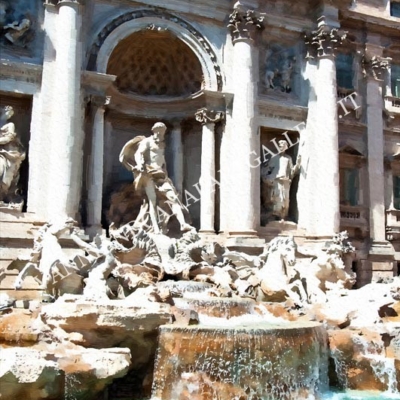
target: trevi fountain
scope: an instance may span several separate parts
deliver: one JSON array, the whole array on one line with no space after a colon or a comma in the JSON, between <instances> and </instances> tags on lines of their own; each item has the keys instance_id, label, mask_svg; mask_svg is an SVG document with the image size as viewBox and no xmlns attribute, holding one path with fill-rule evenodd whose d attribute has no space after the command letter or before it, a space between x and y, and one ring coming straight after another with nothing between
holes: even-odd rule
<instances>
[{"instance_id":1,"label":"trevi fountain","mask_svg":"<svg viewBox=\"0 0 400 400\"><path fill-rule=\"evenodd\" d=\"M321 400L400 399L400 1L286 0L211 1L93 0L0 0L0 400Z\"/></svg>"}]
</instances>

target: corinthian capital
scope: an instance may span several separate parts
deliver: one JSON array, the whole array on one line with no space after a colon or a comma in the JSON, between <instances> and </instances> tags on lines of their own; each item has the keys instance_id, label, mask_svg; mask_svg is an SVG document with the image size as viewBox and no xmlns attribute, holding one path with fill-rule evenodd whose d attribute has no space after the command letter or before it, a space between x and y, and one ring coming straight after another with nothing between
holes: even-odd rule
<instances>
[{"instance_id":1,"label":"corinthian capital","mask_svg":"<svg viewBox=\"0 0 400 400\"><path fill-rule=\"evenodd\" d=\"M253 10L245 9L243 5L237 2L234 7L232 14L230 14L229 19L228 27L231 32L233 42L238 39L254 39L254 36L257 30L261 30L263 28L263 24L264 18L258 14Z\"/></svg>"},{"instance_id":2,"label":"corinthian capital","mask_svg":"<svg viewBox=\"0 0 400 400\"><path fill-rule=\"evenodd\" d=\"M80 5L84 4L84 1L86 0L45 0L45 5L51 5L55 6L60 5L64 3L66 4L69 3Z\"/></svg>"},{"instance_id":3,"label":"corinthian capital","mask_svg":"<svg viewBox=\"0 0 400 400\"><path fill-rule=\"evenodd\" d=\"M383 79L385 72L389 69L392 58L386 58L379 56L374 56L370 57L364 56L362 60L362 65L363 73L365 77L370 77L374 79L379 80Z\"/></svg>"},{"instance_id":4,"label":"corinthian capital","mask_svg":"<svg viewBox=\"0 0 400 400\"><path fill-rule=\"evenodd\" d=\"M224 113L222 112L218 112L204 108L200 108L195 114L195 119L203 125L209 123L216 123L222 121L224 118Z\"/></svg>"},{"instance_id":5,"label":"corinthian capital","mask_svg":"<svg viewBox=\"0 0 400 400\"><path fill-rule=\"evenodd\" d=\"M335 51L343 42L347 36L347 32L342 31L336 28L332 28L327 25L323 24L316 30L305 34L305 42L307 46L307 58L313 58L316 56L320 57L334 55Z\"/></svg>"}]
</instances>

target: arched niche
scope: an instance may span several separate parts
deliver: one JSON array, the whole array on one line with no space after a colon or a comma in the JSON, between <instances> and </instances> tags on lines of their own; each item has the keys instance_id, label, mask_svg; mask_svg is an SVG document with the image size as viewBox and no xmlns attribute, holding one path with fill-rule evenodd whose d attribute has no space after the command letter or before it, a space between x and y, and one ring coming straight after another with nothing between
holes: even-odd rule
<instances>
[{"instance_id":1,"label":"arched niche","mask_svg":"<svg viewBox=\"0 0 400 400\"><path fill-rule=\"evenodd\" d=\"M87 70L94 70L100 73L106 73L110 57L119 43L126 38L139 31L152 30L156 32L168 31L172 35L178 38L192 50L200 62L204 77L204 90L217 92L222 90L223 82L221 70L218 64L216 55L211 45L197 29L179 17L157 10L137 10L137 11L126 13L116 18L106 25L99 33L91 48L87 66Z\"/></svg>"}]
</instances>

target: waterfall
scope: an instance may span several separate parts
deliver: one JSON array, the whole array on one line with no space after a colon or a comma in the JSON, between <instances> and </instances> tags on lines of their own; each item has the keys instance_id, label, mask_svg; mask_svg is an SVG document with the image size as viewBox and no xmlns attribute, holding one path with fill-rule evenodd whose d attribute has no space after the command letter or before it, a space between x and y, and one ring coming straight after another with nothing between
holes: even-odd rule
<instances>
[{"instance_id":1,"label":"waterfall","mask_svg":"<svg viewBox=\"0 0 400 400\"><path fill-rule=\"evenodd\" d=\"M202 325L183 327L172 325L166 325L160 328L159 344L156 359L152 398L156 400L186 399L195 400L250 400L255 398L265 400L309 400L318 398L319 394L326 390L328 385L327 372L327 339L325 329L317 324L292 323L284 325L275 325L263 323L227 327Z\"/></svg>"},{"instance_id":2,"label":"waterfall","mask_svg":"<svg viewBox=\"0 0 400 400\"><path fill-rule=\"evenodd\" d=\"M362 346L363 352L364 357L370 360L370 364L376 377L383 383L387 385L387 392L390 393L395 394L399 393L397 389L397 382L396 375L395 362L394 358L390 358L386 357L385 347L383 343L375 342L369 342L363 338L359 336L353 338L354 342Z\"/></svg>"}]
</instances>

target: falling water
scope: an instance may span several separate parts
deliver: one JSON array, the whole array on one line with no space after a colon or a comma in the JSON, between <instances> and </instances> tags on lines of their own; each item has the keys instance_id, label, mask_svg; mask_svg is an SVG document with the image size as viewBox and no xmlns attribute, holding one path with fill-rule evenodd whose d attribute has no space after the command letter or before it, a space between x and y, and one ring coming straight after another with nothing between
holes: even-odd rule
<instances>
[{"instance_id":1,"label":"falling water","mask_svg":"<svg viewBox=\"0 0 400 400\"><path fill-rule=\"evenodd\" d=\"M369 359L371 362L371 366L373 370L376 377L383 383L387 385L387 392L395 394L399 393L397 389L397 384L395 362L394 358L389 358L385 356L385 351L383 343L369 342L363 338L359 336L353 338L354 342L361 345L363 350L362 352L365 358Z\"/></svg>"},{"instance_id":2,"label":"falling water","mask_svg":"<svg viewBox=\"0 0 400 400\"><path fill-rule=\"evenodd\" d=\"M274 325L262 323L235 327L193 326L183 327L172 325L166 325L160 328L159 345L156 360L152 398L162 400L250 400L254 399L267 400L309 400L317 398L327 387L327 343L325 330L320 325L293 323L289 325Z\"/></svg>"}]
</instances>

